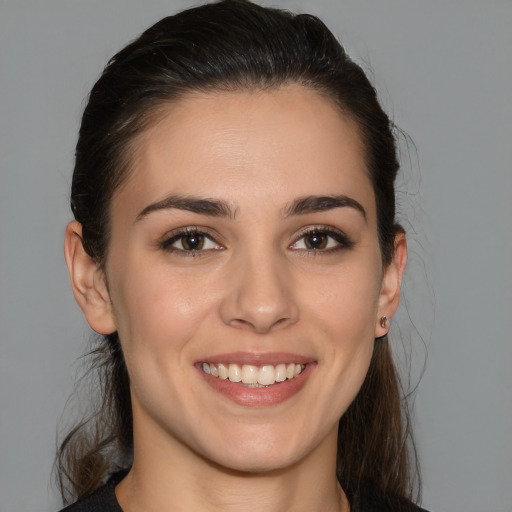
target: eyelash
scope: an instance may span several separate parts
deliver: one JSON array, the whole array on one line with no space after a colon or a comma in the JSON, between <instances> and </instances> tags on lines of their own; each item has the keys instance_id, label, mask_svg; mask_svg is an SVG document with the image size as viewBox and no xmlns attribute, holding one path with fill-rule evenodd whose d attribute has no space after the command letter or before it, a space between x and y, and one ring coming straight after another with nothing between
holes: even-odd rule
<instances>
[{"instance_id":1,"label":"eyelash","mask_svg":"<svg viewBox=\"0 0 512 512\"><path fill-rule=\"evenodd\" d=\"M183 257L195 257L202 256L211 251L225 249L222 245L218 243L210 233L202 228L194 226L190 226L179 230L173 233L159 244L160 248ZM302 231L294 242L289 247L293 249L303 239L309 235L315 234L327 236L327 248L313 248L295 249L312 254L333 253L345 249L350 249L354 244L346 234L339 230L326 226L310 226ZM190 249L173 247L173 244L181 240L183 246L183 240L191 235L195 235L202 238L203 244L207 242L213 243L215 247L204 249L202 247L199 249ZM333 239L336 244L334 247L328 247Z\"/></svg>"},{"instance_id":2,"label":"eyelash","mask_svg":"<svg viewBox=\"0 0 512 512\"><path fill-rule=\"evenodd\" d=\"M194 226L190 226L182 229L177 230L159 244L160 248L166 251L185 257L196 257L204 255L204 253L214 250L221 250L225 248L218 243L212 235L202 228ZM204 243L208 241L214 244L217 247L205 249L181 249L172 246L181 239L183 246L183 241L186 237L190 237L192 234L202 238Z\"/></svg>"},{"instance_id":3,"label":"eyelash","mask_svg":"<svg viewBox=\"0 0 512 512\"><path fill-rule=\"evenodd\" d=\"M333 240L337 244L333 247L328 247L323 249L313 248L300 249L308 252L310 254L318 254L333 253L341 250L353 248L354 242L342 231L329 226L320 226L312 226L307 228L302 231L297 239L290 247L292 247L297 244L306 237L315 233L323 235ZM331 242L327 241L327 245Z\"/></svg>"}]
</instances>

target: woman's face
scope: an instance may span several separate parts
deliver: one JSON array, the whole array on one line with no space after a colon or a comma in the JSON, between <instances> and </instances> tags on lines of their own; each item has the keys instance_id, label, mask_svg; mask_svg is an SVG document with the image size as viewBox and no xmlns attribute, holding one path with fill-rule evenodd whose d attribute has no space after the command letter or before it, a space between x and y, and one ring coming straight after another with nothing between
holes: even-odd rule
<instances>
[{"instance_id":1,"label":"woman's face","mask_svg":"<svg viewBox=\"0 0 512 512\"><path fill-rule=\"evenodd\" d=\"M355 123L324 97L297 85L272 91L193 94L168 107L164 117L138 140L133 173L115 195L111 209L111 234L106 273L115 326L118 330L131 381L136 450L142 447L163 455L180 450L235 470L262 471L285 467L336 443L337 422L357 394L368 369L375 337L384 334L378 318L393 313L378 243L374 194L365 168L362 145Z\"/></svg>"}]
</instances>

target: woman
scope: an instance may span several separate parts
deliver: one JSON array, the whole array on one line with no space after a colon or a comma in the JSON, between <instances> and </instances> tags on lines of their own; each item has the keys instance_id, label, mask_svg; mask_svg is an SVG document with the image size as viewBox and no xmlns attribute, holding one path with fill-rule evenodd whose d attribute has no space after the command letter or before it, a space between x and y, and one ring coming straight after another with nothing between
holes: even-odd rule
<instances>
[{"instance_id":1,"label":"woman","mask_svg":"<svg viewBox=\"0 0 512 512\"><path fill-rule=\"evenodd\" d=\"M192 9L159 21L113 58L94 87L84 113L77 147L71 202L75 218L66 229L65 253L74 294L90 326L103 337L96 352L102 372L102 410L68 435L59 452L62 493L67 501L80 500L68 511L246 510L264 505L268 510L329 511L419 510L409 501L411 475L407 453L408 428L387 339L390 320L397 308L407 252L405 234L395 222L394 182L398 168L392 127L363 71L346 56L336 39L317 18L263 8L245 1L229 0Z\"/></svg>"}]
</instances>

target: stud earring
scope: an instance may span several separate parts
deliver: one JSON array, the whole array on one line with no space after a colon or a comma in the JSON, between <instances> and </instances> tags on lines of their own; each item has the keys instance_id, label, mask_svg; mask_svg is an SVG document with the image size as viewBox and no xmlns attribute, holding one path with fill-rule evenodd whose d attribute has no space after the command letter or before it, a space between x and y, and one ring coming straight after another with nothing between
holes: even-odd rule
<instances>
[{"instance_id":1,"label":"stud earring","mask_svg":"<svg viewBox=\"0 0 512 512\"><path fill-rule=\"evenodd\" d=\"M388 321L388 317L386 316L382 316L380 319L380 325L382 328L386 328Z\"/></svg>"}]
</instances>

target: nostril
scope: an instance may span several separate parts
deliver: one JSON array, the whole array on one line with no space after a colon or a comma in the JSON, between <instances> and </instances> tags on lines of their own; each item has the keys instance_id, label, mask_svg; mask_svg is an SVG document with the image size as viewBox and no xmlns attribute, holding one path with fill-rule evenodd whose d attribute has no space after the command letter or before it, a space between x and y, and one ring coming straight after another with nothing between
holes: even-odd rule
<instances>
[{"instance_id":1,"label":"nostril","mask_svg":"<svg viewBox=\"0 0 512 512\"><path fill-rule=\"evenodd\" d=\"M235 318L229 322L231 326L241 328L248 327L246 328L251 328L253 327L251 323L245 320Z\"/></svg>"},{"instance_id":2,"label":"nostril","mask_svg":"<svg viewBox=\"0 0 512 512\"><path fill-rule=\"evenodd\" d=\"M296 321L291 318L280 318L275 321L264 322L260 321L254 321L246 320L238 318L235 318L228 323L233 327L241 329L249 329L255 332L260 334L264 334L272 330L277 329L284 328L289 325L294 323Z\"/></svg>"},{"instance_id":3,"label":"nostril","mask_svg":"<svg viewBox=\"0 0 512 512\"><path fill-rule=\"evenodd\" d=\"M274 327L284 327L295 322L290 318L282 318L275 322Z\"/></svg>"}]
</instances>

